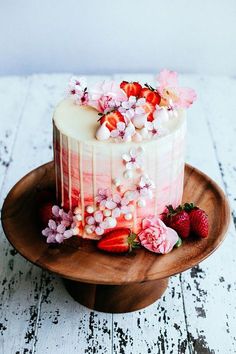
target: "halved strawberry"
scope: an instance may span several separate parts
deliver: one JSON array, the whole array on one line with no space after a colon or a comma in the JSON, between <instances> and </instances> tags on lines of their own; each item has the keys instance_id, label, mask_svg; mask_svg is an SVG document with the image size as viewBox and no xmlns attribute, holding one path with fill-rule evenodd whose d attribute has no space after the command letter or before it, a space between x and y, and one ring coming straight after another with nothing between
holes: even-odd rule
<instances>
[{"instance_id":1,"label":"halved strawberry","mask_svg":"<svg viewBox=\"0 0 236 354\"><path fill-rule=\"evenodd\" d=\"M155 89L150 86L146 84L147 87L143 88L142 89L140 93L140 98L143 97L147 100L146 101L150 103L154 106L160 103L161 99L161 97L157 91Z\"/></svg>"},{"instance_id":2,"label":"halved strawberry","mask_svg":"<svg viewBox=\"0 0 236 354\"><path fill-rule=\"evenodd\" d=\"M52 209L53 205L51 202L48 202L46 203L40 207L38 212L39 218L42 224L45 226L48 224L49 219L52 219L54 217L52 213Z\"/></svg>"},{"instance_id":3,"label":"halved strawberry","mask_svg":"<svg viewBox=\"0 0 236 354\"><path fill-rule=\"evenodd\" d=\"M139 96L142 89L142 86L137 82L132 82L122 81L120 85L120 88L125 92L128 97L133 96L139 97L137 96Z\"/></svg>"},{"instance_id":4,"label":"halved strawberry","mask_svg":"<svg viewBox=\"0 0 236 354\"><path fill-rule=\"evenodd\" d=\"M111 131L115 129L116 129L118 121L119 122L125 122L124 116L117 110L115 110L102 116L99 120L101 125L105 122L106 122L106 127Z\"/></svg>"},{"instance_id":5,"label":"halved strawberry","mask_svg":"<svg viewBox=\"0 0 236 354\"><path fill-rule=\"evenodd\" d=\"M132 251L133 248L137 248L139 247L139 243L137 240L137 236L136 234L131 232L132 231L128 228L117 228L105 234L99 242L98 240L97 246L99 249L107 252L116 253L121 253L128 252Z\"/></svg>"}]
</instances>

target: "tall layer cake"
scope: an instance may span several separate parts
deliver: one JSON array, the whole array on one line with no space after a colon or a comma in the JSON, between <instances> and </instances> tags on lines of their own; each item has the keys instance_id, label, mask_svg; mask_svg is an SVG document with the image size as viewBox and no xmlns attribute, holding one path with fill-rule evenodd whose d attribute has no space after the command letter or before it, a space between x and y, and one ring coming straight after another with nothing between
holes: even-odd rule
<instances>
[{"instance_id":1,"label":"tall layer cake","mask_svg":"<svg viewBox=\"0 0 236 354\"><path fill-rule=\"evenodd\" d=\"M127 227L136 234L140 231L143 219L151 215L156 217L160 216L169 204L176 206L181 203L183 190L184 168L184 155L186 128L186 115L185 110L193 101L195 97L193 90L178 87L176 73L165 70L158 76L159 86L156 88L136 82L101 82L89 89L83 79L72 78L69 85L69 97L60 102L55 111L53 119L54 151L57 197L58 201L64 210L73 210L76 217L76 222L73 233L85 238L99 239L107 232L115 228Z\"/></svg>"}]
</instances>

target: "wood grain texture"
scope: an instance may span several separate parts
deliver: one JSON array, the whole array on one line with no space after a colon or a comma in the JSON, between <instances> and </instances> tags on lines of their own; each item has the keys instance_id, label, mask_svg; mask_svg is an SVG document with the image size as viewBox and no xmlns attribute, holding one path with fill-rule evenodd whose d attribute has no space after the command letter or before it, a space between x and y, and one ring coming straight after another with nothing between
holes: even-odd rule
<instances>
[{"instance_id":1,"label":"wood grain texture","mask_svg":"<svg viewBox=\"0 0 236 354\"><path fill-rule=\"evenodd\" d=\"M2 211L2 224L7 238L20 254L35 264L66 278L77 281L95 284L120 285L162 279L183 271L199 263L213 252L222 242L227 231L230 217L229 205L223 192L214 181L194 167L186 165L185 173L183 201L192 201L205 210L209 218L209 236L205 239L190 237L183 243L182 247L175 249L167 255L158 255L142 248L124 256L105 253L98 250L95 242L78 238L69 239L64 245L48 245L42 236L39 223L37 219L37 200L43 190L48 189L55 190L55 177L53 161L30 172L15 185L9 193L4 203Z\"/></svg>"},{"instance_id":2,"label":"wood grain texture","mask_svg":"<svg viewBox=\"0 0 236 354\"><path fill-rule=\"evenodd\" d=\"M5 354L33 352L38 354L91 353L101 354L106 353L144 354L151 353L236 353L236 321L235 317L236 309L235 299L236 289L235 263L236 231L232 221L228 235L219 250L196 267L170 279L170 284L162 299L144 310L126 314L108 314L91 311L75 302L68 294L59 278L32 265L17 254L8 243L0 230L0 279L1 285L0 304L0 352ZM69 75L35 75L31 77L0 78L0 144L1 172L0 176L1 204L8 191L18 179L33 168L51 159L51 117L54 106L63 94ZM188 112L188 136L187 161L202 170L215 180L227 193L234 216L236 191L235 176L235 108L236 82L234 78L216 76L180 75L180 81L183 86L194 87L198 95L198 100ZM125 79L138 78L145 82L151 82L153 76L144 74L118 75ZM100 78L91 77L92 82Z\"/></svg>"}]
</instances>

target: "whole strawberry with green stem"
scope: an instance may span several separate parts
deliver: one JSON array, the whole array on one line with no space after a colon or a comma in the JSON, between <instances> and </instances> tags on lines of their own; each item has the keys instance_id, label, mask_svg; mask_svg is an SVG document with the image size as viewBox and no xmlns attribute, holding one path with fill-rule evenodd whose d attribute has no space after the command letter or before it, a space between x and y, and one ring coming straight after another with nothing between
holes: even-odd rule
<instances>
[{"instance_id":1,"label":"whole strawberry with green stem","mask_svg":"<svg viewBox=\"0 0 236 354\"><path fill-rule=\"evenodd\" d=\"M209 222L208 217L205 211L191 203L185 203L183 206L184 210L189 214L190 222L190 231L196 235L202 238L204 238L208 237L209 231Z\"/></svg>"},{"instance_id":2,"label":"whole strawberry with green stem","mask_svg":"<svg viewBox=\"0 0 236 354\"><path fill-rule=\"evenodd\" d=\"M163 214L163 220L166 225L171 228L175 230L181 238L186 238L189 236L190 232L190 218L188 213L184 210L183 206L179 205L178 207L174 209L172 205L170 205L166 207L168 211Z\"/></svg>"}]
</instances>

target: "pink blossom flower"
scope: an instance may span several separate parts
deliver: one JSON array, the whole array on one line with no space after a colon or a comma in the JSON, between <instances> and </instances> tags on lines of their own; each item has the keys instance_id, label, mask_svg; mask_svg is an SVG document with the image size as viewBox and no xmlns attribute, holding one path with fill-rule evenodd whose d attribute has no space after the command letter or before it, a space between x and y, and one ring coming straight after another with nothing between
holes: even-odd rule
<instances>
[{"instance_id":1,"label":"pink blossom flower","mask_svg":"<svg viewBox=\"0 0 236 354\"><path fill-rule=\"evenodd\" d=\"M108 226L108 225L104 219L104 216L102 212L100 211L95 211L93 215L94 216L89 216L86 218L86 222L89 227L89 230L90 228L91 232L95 232L99 236L104 234L104 230L109 227Z\"/></svg>"},{"instance_id":2,"label":"pink blossom flower","mask_svg":"<svg viewBox=\"0 0 236 354\"><path fill-rule=\"evenodd\" d=\"M122 157L123 159L126 163L126 169L137 169L142 167L143 163L143 149L139 147L139 148L136 149L134 148L130 150L129 154L123 154Z\"/></svg>"},{"instance_id":3,"label":"pink blossom flower","mask_svg":"<svg viewBox=\"0 0 236 354\"><path fill-rule=\"evenodd\" d=\"M131 123L130 122L127 126L124 122L118 122L117 125L117 129L112 130L111 133L111 137L116 139L118 141L124 141L126 142L131 141L132 137L133 136L135 132L135 128L133 124Z\"/></svg>"},{"instance_id":4,"label":"pink blossom flower","mask_svg":"<svg viewBox=\"0 0 236 354\"><path fill-rule=\"evenodd\" d=\"M166 226L159 218L155 218L154 216L146 217L142 222L142 229L138 235L140 241L143 247L147 249L152 252L165 254L171 251L178 240L178 235L176 231Z\"/></svg>"},{"instance_id":5,"label":"pink blossom flower","mask_svg":"<svg viewBox=\"0 0 236 354\"><path fill-rule=\"evenodd\" d=\"M75 102L81 105L87 105L89 100L89 98L87 88L87 84L85 78L80 78L72 77L69 83L68 88L68 94L73 98Z\"/></svg>"},{"instance_id":6,"label":"pink blossom flower","mask_svg":"<svg viewBox=\"0 0 236 354\"><path fill-rule=\"evenodd\" d=\"M47 243L62 243L64 240L69 238L73 236L73 229L76 225L72 211L69 211L67 214L62 208L61 210L58 206L54 205L52 208L52 211L54 218L49 220L48 225L43 231L42 229L42 235L43 235L48 238L47 239Z\"/></svg>"},{"instance_id":7,"label":"pink blossom flower","mask_svg":"<svg viewBox=\"0 0 236 354\"><path fill-rule=\"evenodd\" d=\"M145 111L143 107L144 106L146 102L145 98L140 98L138 99L134 96L130 96L128 99L128 100L121 102L121 106L119 109L119 110L124 116L127 120L127 122L128 122L138 115L142 115L145 114Z\"/></svg>"},{"instance_id":8,"label":"pink blossom flower","mask_svg":"<svg viewBox=\"0 0 236 354\"><path fill-rule=\"evenodd\" d=\"M142 175L138 184L136 185L135 185L134 189L130 190L125 193L125 197L129 200L132 201L136 201L141 198L142 199L152 199L153 194L152 190L156 187L155 186L152 180L146 175Z\"/></svg>"},{"instance_id":9,"label":"pink blossom flower","mask_svg":"<svg viewBox=\"0 0 236 354\"><path fill-rule=\"evenodd\" d=\"M91 88L90 93L90 99L89 104L95 108L100 112L103 113L107 113L112 110L120 106L122 101L127 100L127 97L123 90L122 91L119 85L119 84L114 81L104 81L96 84Z\"/></svg>"},{"instance_id":10,"label":"pink blossom flower","mask_svg":"<svg viewBox=\"0 0 236 354\"><path fill-rule=\"evenodd\" d=\"M98 188L98 193L96 197L95 198L96 203L100 205L101 207L105 207L106 206L106 202L111 198L111 190L107 188L106 189L100 188L99 190Z\"/></svg>"},{"instance_id":11,"label":"pink blossom flower","mask_svg":"<svg viewBox=\"0 0 236 354\"><path fill-rule=\"evenodd\" d=\"M122 197L118 194L114 194L112 198L113 199L108 200L106 204L106 207L111 210L112 210L112 217L115 218L119 217L122 214L127 214L131 212L131 207L127 204L129 204L129 200L127 198L123 197Z\"/></svg>"},{"instance_id":12,"label":"pink blossom flower","mask_svg":"<svg viewBox=\"0 0 236 354\"><path fill-rule=\"evenodd\" d=\"M158 88L158 91L164 100L167 104L167 106L171 105L177 108L188 108L196 99L196 94L194 90L189 88L182 88L178 86L178 80L177 73L173 71L170 71L165 69L161 71L157 79L160 85Z\"/></svg>"}]
</instances>

